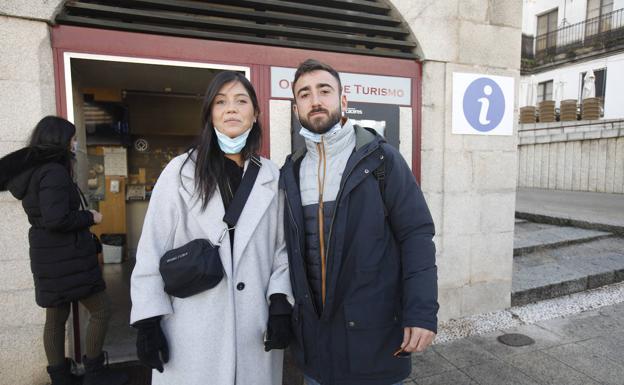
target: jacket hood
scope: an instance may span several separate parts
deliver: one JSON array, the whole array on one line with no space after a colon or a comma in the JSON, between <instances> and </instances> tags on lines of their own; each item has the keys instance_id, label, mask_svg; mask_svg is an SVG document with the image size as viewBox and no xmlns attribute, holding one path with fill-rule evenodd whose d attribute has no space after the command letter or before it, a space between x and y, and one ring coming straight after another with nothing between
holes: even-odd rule
<instances>
[{"instance_id":1,"label":"jacket hood","mask_svg":"<svg viewBox=\"0 0 624 385\"><path fill-rule=\"evenodd\" d=\"M0 191L10 191L15 198L22 200L25 195L32 175L37 167L47 163L65 163L71 156L70 150L56 146L35 146L33 147L26 147L11 153L0 159Z\"/></svg>"}]
</instances>

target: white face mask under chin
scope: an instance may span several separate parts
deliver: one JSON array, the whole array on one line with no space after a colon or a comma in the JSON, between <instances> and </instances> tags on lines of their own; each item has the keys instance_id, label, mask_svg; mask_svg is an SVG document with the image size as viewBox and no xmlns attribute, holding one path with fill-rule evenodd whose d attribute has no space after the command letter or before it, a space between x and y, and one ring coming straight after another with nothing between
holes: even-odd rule
<instances>
[{"instance_id":1,"label":"white face mask under chin","mask_svg":"<svg viewBox=\"0 0 624 385\"><path fill-rule=\"evenodd\" d=\"M231 138L214 128L214 130L217 136L218 143L222 151L227 154L237 154L241 152L245 145L249 134L252 128L250 128L235 138Z\"/></svg>"},{"instance_id":2,"label":"white face mask under chin","mask_svg":"<svg viewBox=\"0 0 624 385\"><path fill-rule=\"evenodd\" d=\"M311 131L302 126L301 130L299 132L300 135L306 139L310 140L316 143L320 143L322 135L330 135L342 128L341 122L339 122L335 125L329 130L323 134L319 134Z\"/></svg>"}]
</instances>

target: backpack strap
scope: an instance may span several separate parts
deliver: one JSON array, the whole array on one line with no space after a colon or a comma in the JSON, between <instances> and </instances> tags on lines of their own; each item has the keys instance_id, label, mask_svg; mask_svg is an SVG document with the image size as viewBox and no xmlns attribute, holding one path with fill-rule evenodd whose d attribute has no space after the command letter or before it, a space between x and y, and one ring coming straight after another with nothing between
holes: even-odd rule
<instances>
[{"instance_id":1,"label":"backpack strap","mask_svg":"<svg viewBox=\"0 0 624 385\"><path fill-rule=\"evenodd\" d=\"M382 147L380 147L379 153L378 153L382 161L382 162L373 172L374 177L377 179L379 187L380 194L383 202L384 208L384 216L388 217L388 212L387 207L385 201L385 186L386 166L385 168L386 163L385 154Z\"/></svg>"}]
</instances>

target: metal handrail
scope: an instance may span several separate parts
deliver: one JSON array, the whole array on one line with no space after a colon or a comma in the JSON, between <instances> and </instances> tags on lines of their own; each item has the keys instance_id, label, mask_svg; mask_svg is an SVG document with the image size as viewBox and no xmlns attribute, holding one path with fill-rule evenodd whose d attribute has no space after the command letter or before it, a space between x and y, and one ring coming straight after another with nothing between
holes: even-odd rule
<instances>
[{"instance_id":1,"label":"metal handrail","mask_svg":"<svg viewBox=\"0 0 624 385\"><path fill-rule=\"evenodd\" d=\"M574 24L568 25L553 31L539 35L534 38L534 47L535 59L539 60L548 56L571 52L580 48L600 46L608 46L618 42L624 43L624 8L612 12Z\"/></svg>"}]
</instances>

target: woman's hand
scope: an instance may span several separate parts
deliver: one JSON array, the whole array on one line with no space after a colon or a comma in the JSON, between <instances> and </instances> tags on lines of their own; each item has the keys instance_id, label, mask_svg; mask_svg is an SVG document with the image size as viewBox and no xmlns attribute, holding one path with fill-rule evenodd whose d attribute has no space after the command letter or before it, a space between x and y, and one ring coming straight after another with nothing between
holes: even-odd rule
<instances>
[{"instance_id":1,"label":"woman's hand","mask_svg":"<svg viewBox=\"0 0 624 385\"><path fill-rule=\"evenodd\" d=\"M265 352L267 352L273 349L284 349L288 347L292 336L291 327L290 315L270 315L268 321L266 339L264 342Z\"/></svg>"},{"instance_id":2,"label":"woman's hand","mask_svg":"<svg viewBox=\"0 0 624 385\"><path fill-rule=\"evenodd\" d=\"M102 214L95 210L88 210L92 213L94 222L96 224L102 223L101 222L103 218Z\"/></svg>"},{"instance_id":3,"label":"woman's hand","mask_svg":"<svg viewBox=\"0 0 624 385\"><path fill-rule=\"evenodd\" d=\"M291 316L292 308L285 295L280 293L270 295L269 316L267 326L266 340L264 342L266 352L267 352L273 349L283 349L287 348L292 337L291 324Z\"/></svg>"},{"instance_id":4,"label":"woman's hand","mask_svg":"<svg viewBox=\"0 0 624 385\"><path fill-rule=\"evenodd\" d=\"M138 330L136 346L137 348L137 355L140 362L146 366L158 370L161 374L164 370L164 364L168 362L169 358L169 354L168 343L160 325L160 316L158 316L136 322L132 326Z\"/></svg>"}]
</instances>

